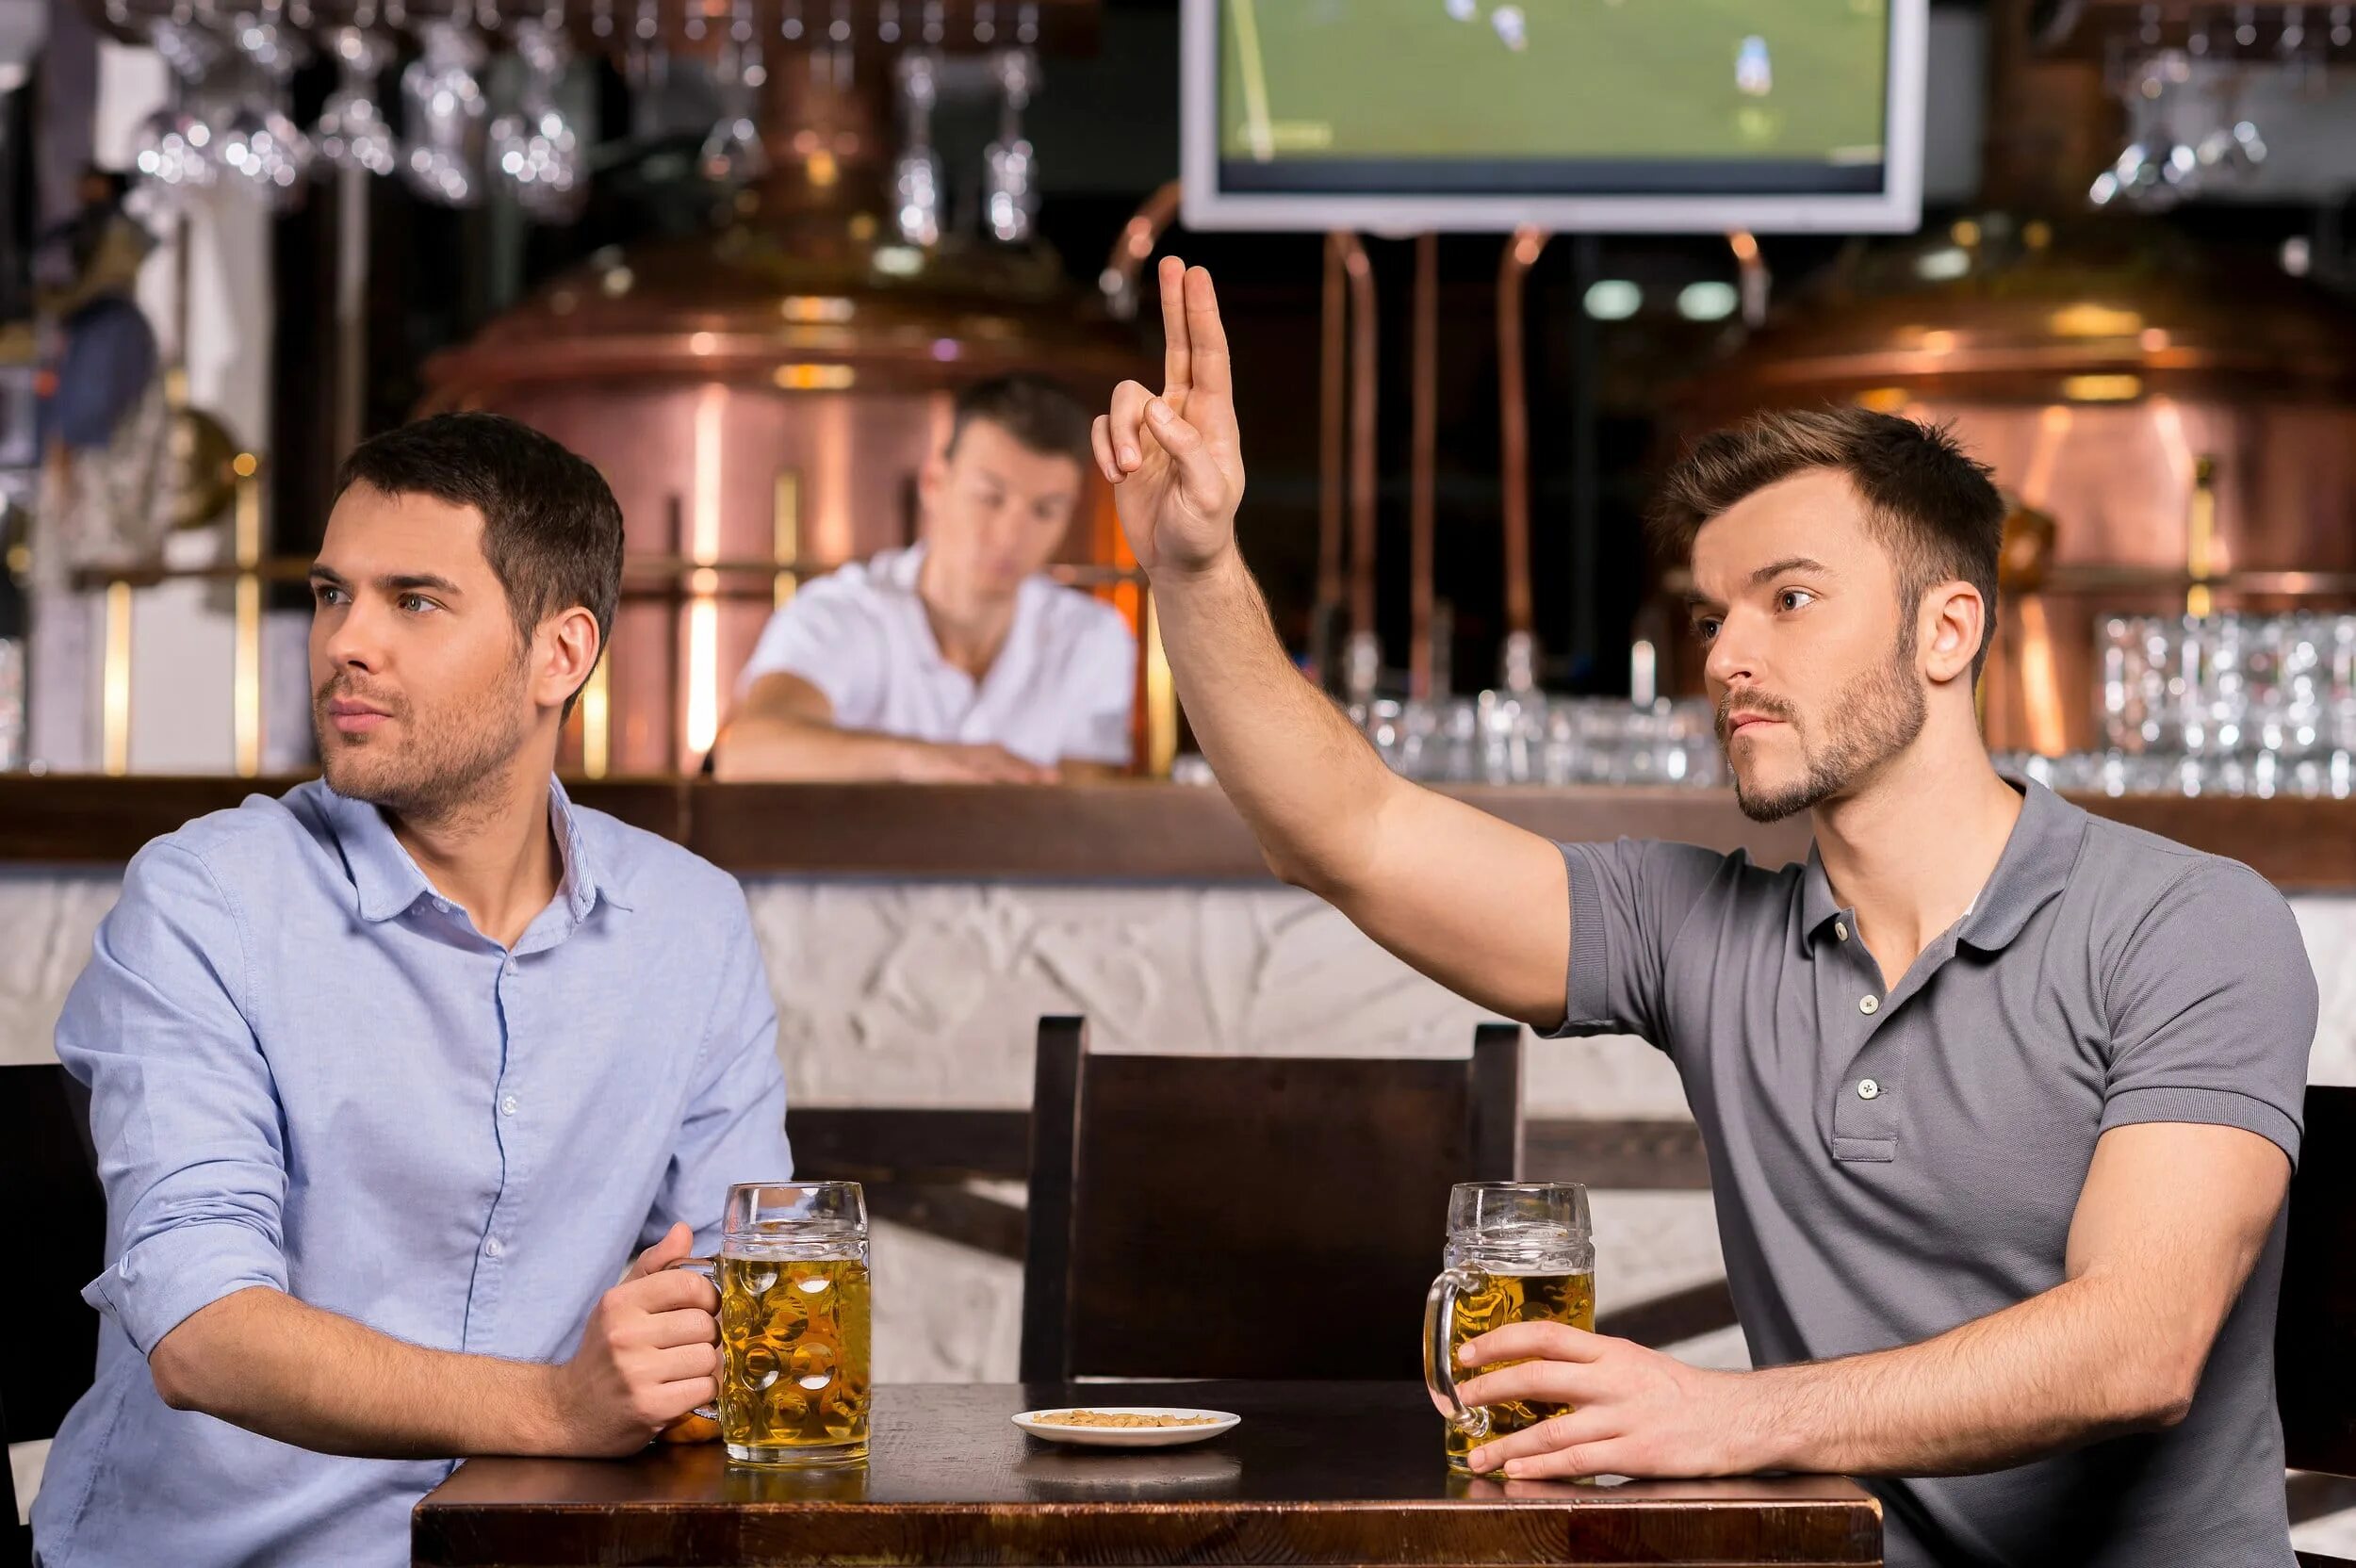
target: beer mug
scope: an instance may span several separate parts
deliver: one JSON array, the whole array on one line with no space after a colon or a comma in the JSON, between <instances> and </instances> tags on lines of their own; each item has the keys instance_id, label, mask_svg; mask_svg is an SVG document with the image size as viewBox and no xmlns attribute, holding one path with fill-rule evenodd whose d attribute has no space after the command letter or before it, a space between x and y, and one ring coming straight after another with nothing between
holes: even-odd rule
<instances>
[{"instance_id":1,"label":"beer mug","mask_svg":"<svg viewBox=\"0 0 2356 1568\"><path fill-rule=\"evenodd\" d=\"M1483 1443L1527 1429L1570 1408L1553 1401L1513 1400L1484 1408L1466 1408L1458 1394L1459 1352L1465 1342L1515 1322L1551 1321L1593 1331L1595 1315L1594 1257L1586 1188L1576 1184L1459 1184L1451 1191L1444 1270L1428 1292L1425 1325L1425 1364L1428 1389L1446 1413L1445 1452L1451 1468L1467 1469L1470 1451Z\"/></svg>"},{"instance_id":2,"label":"beer mug","mask_svg":"<svg viewBox=\"0 0 2356 1568\"><path fill-rule=\"evenodd\" d=\"M729 1188L719 1256L678 1263L712 1279L720 1294L721 1364L716 1403L697 1413L717 1422L730 1461L771 1467L851 1463L867 1458L870 1416L871 1288L868 1226L861 1187L851 1182L740 1184Z\"/></svg>"}]
</instances>

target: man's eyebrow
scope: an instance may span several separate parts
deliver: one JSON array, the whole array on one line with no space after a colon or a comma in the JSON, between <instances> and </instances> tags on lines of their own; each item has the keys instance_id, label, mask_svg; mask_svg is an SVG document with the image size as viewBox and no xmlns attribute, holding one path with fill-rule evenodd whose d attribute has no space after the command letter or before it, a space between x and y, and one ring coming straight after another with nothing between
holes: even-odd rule
<instances>
[{"instance_id":1,"label":"man's eyebrow","mask_svg":"<svg viewBox=\"0 0 2356 1568\"><path fill-rule=\"evenodd\" d=\"M1831 575L1831 568L1810 558L1794 556L1784 558L1762 566L1751 574L1750 582L1755 586L1762 585L1774 579L1793 572L1810 572L1819 574Z\"/></svg>"},{"instance_id":2,"label":"man's eyebrow","mask_svg":"<svg viewBox=\"0 0 2356 1568\"><path fill-rule=\"evenodd\" d=\"M309 567L308 578L310 581L340 587L347 585L342 576L332 567L320 563L316 562Z\"/></svg>"},{"instance_id":3,"label":"man's eyebrow","mask_svg":"<svg viewBox=\"0 0 2356 1568\"><path fill-rule=\"evenodd\" d=\"M443 577L428 573L408 573L380 576L374 584L384 592L432 591L450 596L462 596L464 591L458 584Z\"/></svg>"}]
</instances>

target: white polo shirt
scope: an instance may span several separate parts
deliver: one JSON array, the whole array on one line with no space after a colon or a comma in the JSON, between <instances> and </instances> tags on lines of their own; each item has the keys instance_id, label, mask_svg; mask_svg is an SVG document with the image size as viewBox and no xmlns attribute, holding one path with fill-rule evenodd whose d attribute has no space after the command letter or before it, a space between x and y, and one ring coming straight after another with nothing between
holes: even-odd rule
<instances>
[{"instance_id":1,"label":"white polo shirt","mask_svg":"<svg viewBox=\"0 0 2356 1568\"><path fill-rule=\"evenodd\" d=\"M806 584L765 626L737 688L740 702L761 677L784 672L807 680L827 696L838 726L938 743L994 743L1032 762L1048 765L1067 760L1123 764L1132 757L1131 726L1137 657L1135 639L1120 613L1102 601L1037 575L1022 583L1006 643L978 684L941 654L917 589L924 547L881 552Z\"/></svg>"}]
</instances>

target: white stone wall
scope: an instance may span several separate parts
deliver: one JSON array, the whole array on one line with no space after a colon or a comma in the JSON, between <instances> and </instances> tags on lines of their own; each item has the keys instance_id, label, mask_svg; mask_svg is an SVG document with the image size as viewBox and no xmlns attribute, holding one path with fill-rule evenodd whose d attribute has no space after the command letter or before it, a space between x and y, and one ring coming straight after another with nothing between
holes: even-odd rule
<instances>
[{"instance_id":1,"label":"white stone wall","mask_svg":"<svg viewBox=\"0 0 2356 1568\"><path fill-rule=\"evenodd\" d=\"M779 1049L792 1094L802 1104L1018 1107L1028 1104L1036 1020L1043 1013L1086 1013L1098 1049L1182 1053L1445 1056L1464 1052L1481 1011L1414 974L1307 894L1276 887L1040 886L778 880L754 880L747 890L780 1009ZM1016 1265L886 1225L877 1233L877 1375L894 1380L1010 1380L1019 1339L1020 1277ZM0 1063L50 1060L53 1021L117 888L113 874L21 872L0 874ZM1600 1296L1607 1304L1633 1302L1713 1277L1724 1269L1706 1193L1595 1193ZM1680 1087L1663 1057L1632 1038L1530 1043L1526 1060L1527 1106L1532 1116L1609 1118L1683 1116ZM2312 1076L2318 1082L2356 1083L2356 897L2294 901L2324 998ZM1696 1356L1740 1364L1740 1339L1716 1335Z\"/></svg>"}]
</instances>

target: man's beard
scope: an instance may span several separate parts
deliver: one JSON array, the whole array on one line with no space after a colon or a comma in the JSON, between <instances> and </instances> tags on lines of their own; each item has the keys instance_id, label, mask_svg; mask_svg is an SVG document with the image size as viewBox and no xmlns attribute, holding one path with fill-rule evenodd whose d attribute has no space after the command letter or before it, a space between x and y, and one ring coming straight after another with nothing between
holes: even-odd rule
<instances>
[{"instance_id":1,"label":"man's beard","mask_svg":"<svg viewBox=\"0 0 2356 1568\"><path fill-rule=\"evenodd\" d=\"M1745 787L1727 754L1741 808L1752 821L1777 822L1843 793L1914 742L1926 721L1926 701L1912 669L1912 647L1902 643L1889 662L1854 678L1828 710L1840 725L1821 755L1814 751L1796 708L1766 694L1744 694L1742 706L1789 725L1800 747L1805 772L1803 778L1780 790L1756 793ZM1730 692L1719 707L1718 728L1722 747L1728 747L1727 722L1736 696Z\"/></svg>"},{"instance_id":2,"label":"man's beard","mask_svg":"<svg viewBox=\"0 0 2356 1568\"><path fill-rule=\"evenodd\" d=\"M313 715L316 740L326 782L341 795L374 805L410 823L444 822L459 816L485 795L519 752L528 732L520 697L523 671L520 659L505 678L450 710L434 713L423 727L417 723L415 706L406 699L370 692L339 673L315 693ZM335 730L327 706L338 697L365 701L384 710L400 729L403 743L395 749L374 735L353 743Z\"/></svg>"}]
</instances>

